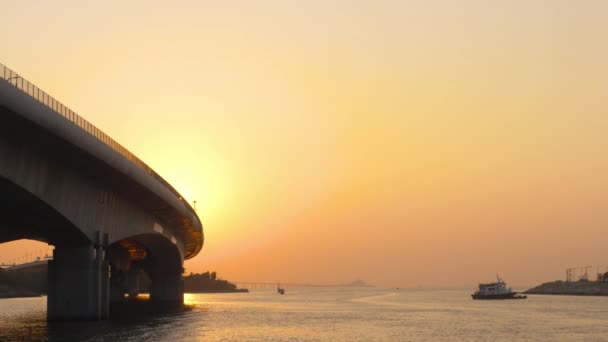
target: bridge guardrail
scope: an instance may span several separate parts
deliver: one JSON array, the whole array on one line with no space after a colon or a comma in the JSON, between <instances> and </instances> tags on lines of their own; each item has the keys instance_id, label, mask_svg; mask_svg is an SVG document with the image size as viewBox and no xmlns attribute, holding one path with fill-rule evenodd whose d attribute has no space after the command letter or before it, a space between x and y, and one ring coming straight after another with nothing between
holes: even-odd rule
<instances>
[{"instance_id":1,"label":"bridge guardrail","mask_svg":"<svg viewBox=\"0 0 608 342\"><path fill-rule=\"evenodd\" d=\"M145 163L113 139L96 127L82 117L24 78L9 68L0 63L0 78L8 82L15 87L35 99L96 138L126 158L156 179L173 193L194 212L194 210L186 200L164 179Z\"/></svg>"}]
</instances>

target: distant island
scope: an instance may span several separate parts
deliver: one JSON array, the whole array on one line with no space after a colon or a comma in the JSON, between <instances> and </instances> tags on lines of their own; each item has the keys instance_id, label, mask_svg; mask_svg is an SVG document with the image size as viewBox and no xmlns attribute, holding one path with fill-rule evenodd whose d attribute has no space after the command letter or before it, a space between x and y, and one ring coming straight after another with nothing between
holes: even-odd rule
<instances>
[{"instance_id":1,"label":"distant island","mask_svg":"<svg viewBox=\"0 0 608 342\"><path fill-rule=\"evenodd\" d=\"M373 287L372 285L368 284L364 281L360 279L359 279L352 281L352 282L340 285L336 285L338 286L343 287Z\"/></svg>"},{"instance_id":2,"label":"distant island","mask_svg":"<svg viewBox=\"0 0 608 342\"><path fill-rule=\"evenodd\" d=\"M216 272L206 272L201 274L195 273L191 273L187 276L184 276L184 293L228 293L249 292L248 289L240 289L234 284L229 282L229 281L217 278Z\"/></svg>"},{"instance_id":3,"label":"distant island","mask_svg":"<svg viewBox=\"0 0 608 342\"><path fill-rule=\"evenodd\" d=\"M589 296L608 296L608 281L589 281L585 280L573 281L565 281L557 280L559 281L547 282L527 290L523 293L530 294L555 295L566 295Z\"/></svg>"}]
</instances>

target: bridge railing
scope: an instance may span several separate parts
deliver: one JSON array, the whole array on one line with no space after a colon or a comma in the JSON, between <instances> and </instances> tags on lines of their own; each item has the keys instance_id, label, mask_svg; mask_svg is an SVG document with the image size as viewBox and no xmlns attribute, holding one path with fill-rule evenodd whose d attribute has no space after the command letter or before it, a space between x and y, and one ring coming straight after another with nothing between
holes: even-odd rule
<instances>
[{"instance_id":1,"label":"bridge railing","mask_svg":"<svg viewBox=\"0 0 608 342\"><path fill-rule=\"evenodd\" d=\"M88 133L126 158L156 179L173 193L194 212L190 205L172 186L145 163L113 139L92 124L45 92L10 69L2 64L0 64L0 78L27 94Z\"/></svg>"}]
</instances>

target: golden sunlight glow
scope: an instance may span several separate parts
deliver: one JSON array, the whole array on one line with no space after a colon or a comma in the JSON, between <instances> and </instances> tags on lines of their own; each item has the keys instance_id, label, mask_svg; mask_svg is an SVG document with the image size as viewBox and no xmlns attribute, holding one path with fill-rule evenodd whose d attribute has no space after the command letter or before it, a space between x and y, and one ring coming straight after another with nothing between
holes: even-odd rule
<instances>
[{"instance_id":1,"label":"golden sunlight glow","mask_svg":"<svg viewBox=\"0 0 608 342\"><path fill-rule=\"evenodd\" d=\"M4 4L0 30L3 44L2 62L18 71L126 146L172 184L191 204L195 199L205 230L205 245L200 255L185 264L188 271L218 270L230 280L341 283L357 278L383 285L464 284L502 270L510 282L522 284L560 276L567 265L603 262L603 235L608 219L603 200L608 190L608 176L606 95L608 90L607 2L591 1L582 6L563 1L424 1L314 2L269 1L228 3L188 2L175 6L144 2L113 2L111 6L73 1L68 5L37 4L36 15L26 25L17 18L18 4Z\"/></svg>"}]
</instances>

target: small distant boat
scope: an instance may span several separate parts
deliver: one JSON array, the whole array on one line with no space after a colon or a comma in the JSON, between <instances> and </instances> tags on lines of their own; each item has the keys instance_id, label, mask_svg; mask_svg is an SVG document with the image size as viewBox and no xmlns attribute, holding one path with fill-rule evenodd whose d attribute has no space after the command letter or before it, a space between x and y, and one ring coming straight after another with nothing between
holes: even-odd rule
<instances>
[{"instance_id":1,"label":"small distant boat","mask_svg":"<svg viewBox=\"0 0 608 342\"><path fill-rule=\"evenodd\" d=\"M528 297L526 295L522 295L516 292L513 292L511 288L507 288L506 284L497 274L497 282L484 284L479 284L479 290L471 295L473 299L497 300L500 299L525 299Z\"/></svg>"},{"instance_id":2,"label":"small distant boat","mask_svg":"<svg viewBox=\"0 0 608 342\"><path fill-rule=\"evenodd\" d=\"M285 294L285 289L280 287L280 284L278 284L277 287L277 293L283 295Z\"/></svg>"}]
</instances>

